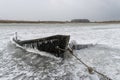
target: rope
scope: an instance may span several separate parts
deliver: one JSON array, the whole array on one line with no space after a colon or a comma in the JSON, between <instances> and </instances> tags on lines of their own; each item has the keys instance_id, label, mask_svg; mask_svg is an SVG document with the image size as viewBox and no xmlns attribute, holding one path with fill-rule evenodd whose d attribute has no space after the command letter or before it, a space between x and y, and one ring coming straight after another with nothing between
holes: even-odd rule
<instances>
[{"instance_id":1,"label":"rope","mask_svg":"<svg viewBox=\"0 0 120 80\"><path fill-rule=\"evenodd\" d=\"M92 74L93 72L93 71L102 76L107 78L107 80L113 80L102 73L99 72L95 70L91 67L86 64L79 58L75 55L74 55L72 50L72 53L70 49L70 54L72 55L80 62L86 67L87 67L89 73ZM67 51L64 49L62 49L57 46L56 48L63 51ZM70 48L66 49L69 50L69 49Z\"/></svg>"},{"instance_id":2,"label":"rope","mask_svg":"<svg viewBox=\"0 0 120 80\"><path fill-rule=\"evenodd\" d=\"M91 67L86 64L79 58L73 54L71 53L75 58L85 66L87 67L90 74L94 71L95 72L102 76L107 78L108 80L112 80L112 79L101 73L95 70Z\"/></svg>"}]
</instances>

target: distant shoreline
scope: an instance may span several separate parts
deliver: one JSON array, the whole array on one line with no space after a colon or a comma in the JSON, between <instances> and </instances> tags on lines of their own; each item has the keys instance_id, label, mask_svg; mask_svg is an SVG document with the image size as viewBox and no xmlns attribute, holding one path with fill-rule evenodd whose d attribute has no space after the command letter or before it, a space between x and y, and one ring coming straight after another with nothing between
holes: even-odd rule
<instances>
[{"instance_id":1,"label":"distant shoreline","mask_svg":"<svg viewBox=\"0 0 120 80\"><path fill-rule=\"evenodd\" d=\"M64 21L24 21L20 20L22 21L16 20L0 20L0 23L44 23L48 24L46 23L50 24L48 23L54 24L58 23L62 24L67 23L120 23L120 21L102 21L88 22L78 22Z\"/></svg>"},{"instance_id":2,"label":"distant shoreline","mask_svg":"<svg viewBox=\"0 0 120 80\"><path fill-rule=\"evenodd\" d=\"M64 21L25 21L13 20L0 20L0 23L67 23Z\"/></svg>"}]
</instances>

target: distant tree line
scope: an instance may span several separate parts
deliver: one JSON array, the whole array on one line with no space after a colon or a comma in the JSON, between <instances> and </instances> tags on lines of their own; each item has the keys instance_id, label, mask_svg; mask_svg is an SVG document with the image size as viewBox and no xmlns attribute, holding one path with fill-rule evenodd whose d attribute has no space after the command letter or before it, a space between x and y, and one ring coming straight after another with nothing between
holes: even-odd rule
<instances>
[{"instance_id":1,"label":"distant tree line","mask_svg":"<svg viewBox=\"0 0 120 80\"><path fill-rule=\"evenodd\" d=\"M119 19L118 21L98 21L92 22L88 19L73 19L70 21L31 21L17 20L0 20L0 23L120 23Z\"/></svg>"},{"instance_id":2,"label":"distant tree line","mask_svg":"<svg viewBox=\"0 0 120 80\"><path fill-rule=\"evenodd\" d=\"M24 21L12 20L0 20L0 23L65 23L65 21Z\"/></svg>"}]
</instances>

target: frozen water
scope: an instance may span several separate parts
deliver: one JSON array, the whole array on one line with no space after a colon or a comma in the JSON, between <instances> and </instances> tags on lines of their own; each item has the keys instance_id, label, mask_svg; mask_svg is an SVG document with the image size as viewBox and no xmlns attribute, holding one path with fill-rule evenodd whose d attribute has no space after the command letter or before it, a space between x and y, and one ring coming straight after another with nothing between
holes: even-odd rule
<instances>
[{"instance_id":1,"label":"frozen water","mask_svg":"<svg viewBox=\"0 0 120 80\"><path fill-rule=\"evenodd\" d=\"M79 51L74 51L74 54L81 58L84 62L93 67L98 71L105 74L106 75L114 80L119 80L120 78L120 67L119 69L120 63L120 24L94 24L90 23L92 24L0 24L0 43L1 41L0 48L0 80L91 80L92 78L96 79L93 77L91 78L92 75L89 74L85 66L78 62L74 57L68 58L63 61L61 59L57 59L50 57L32 53L26 51L18 47L12 43L10 38L13 37L15 32L17 32L20 39L30 39L44 37L53 35L58 34L66 34L71 36L71 41L76 40L78 44L95 44L95 46L84 49L78 50ZM42 53L44 52L39 52Z\"/></svg>"}]
</instances>

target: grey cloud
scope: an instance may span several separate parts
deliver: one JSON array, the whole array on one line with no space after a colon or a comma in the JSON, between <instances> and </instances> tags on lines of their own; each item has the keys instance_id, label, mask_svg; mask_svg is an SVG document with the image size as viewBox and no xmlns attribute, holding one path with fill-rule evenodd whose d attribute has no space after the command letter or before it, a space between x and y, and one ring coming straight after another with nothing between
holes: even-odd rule
<instances>
[{"instance_id":1,"label":"grey cloud","mask_svg":"<svg viewBox=\"0 0 120 80\"><path fill-rule=\"evenodd\" d=\"M105 20L120 20L120 1L118 0L0 0L0 18L5 19L9 19L26 20L68 20L76 18L87 18L94 21Z\"/></svg>"}]
</instances>

